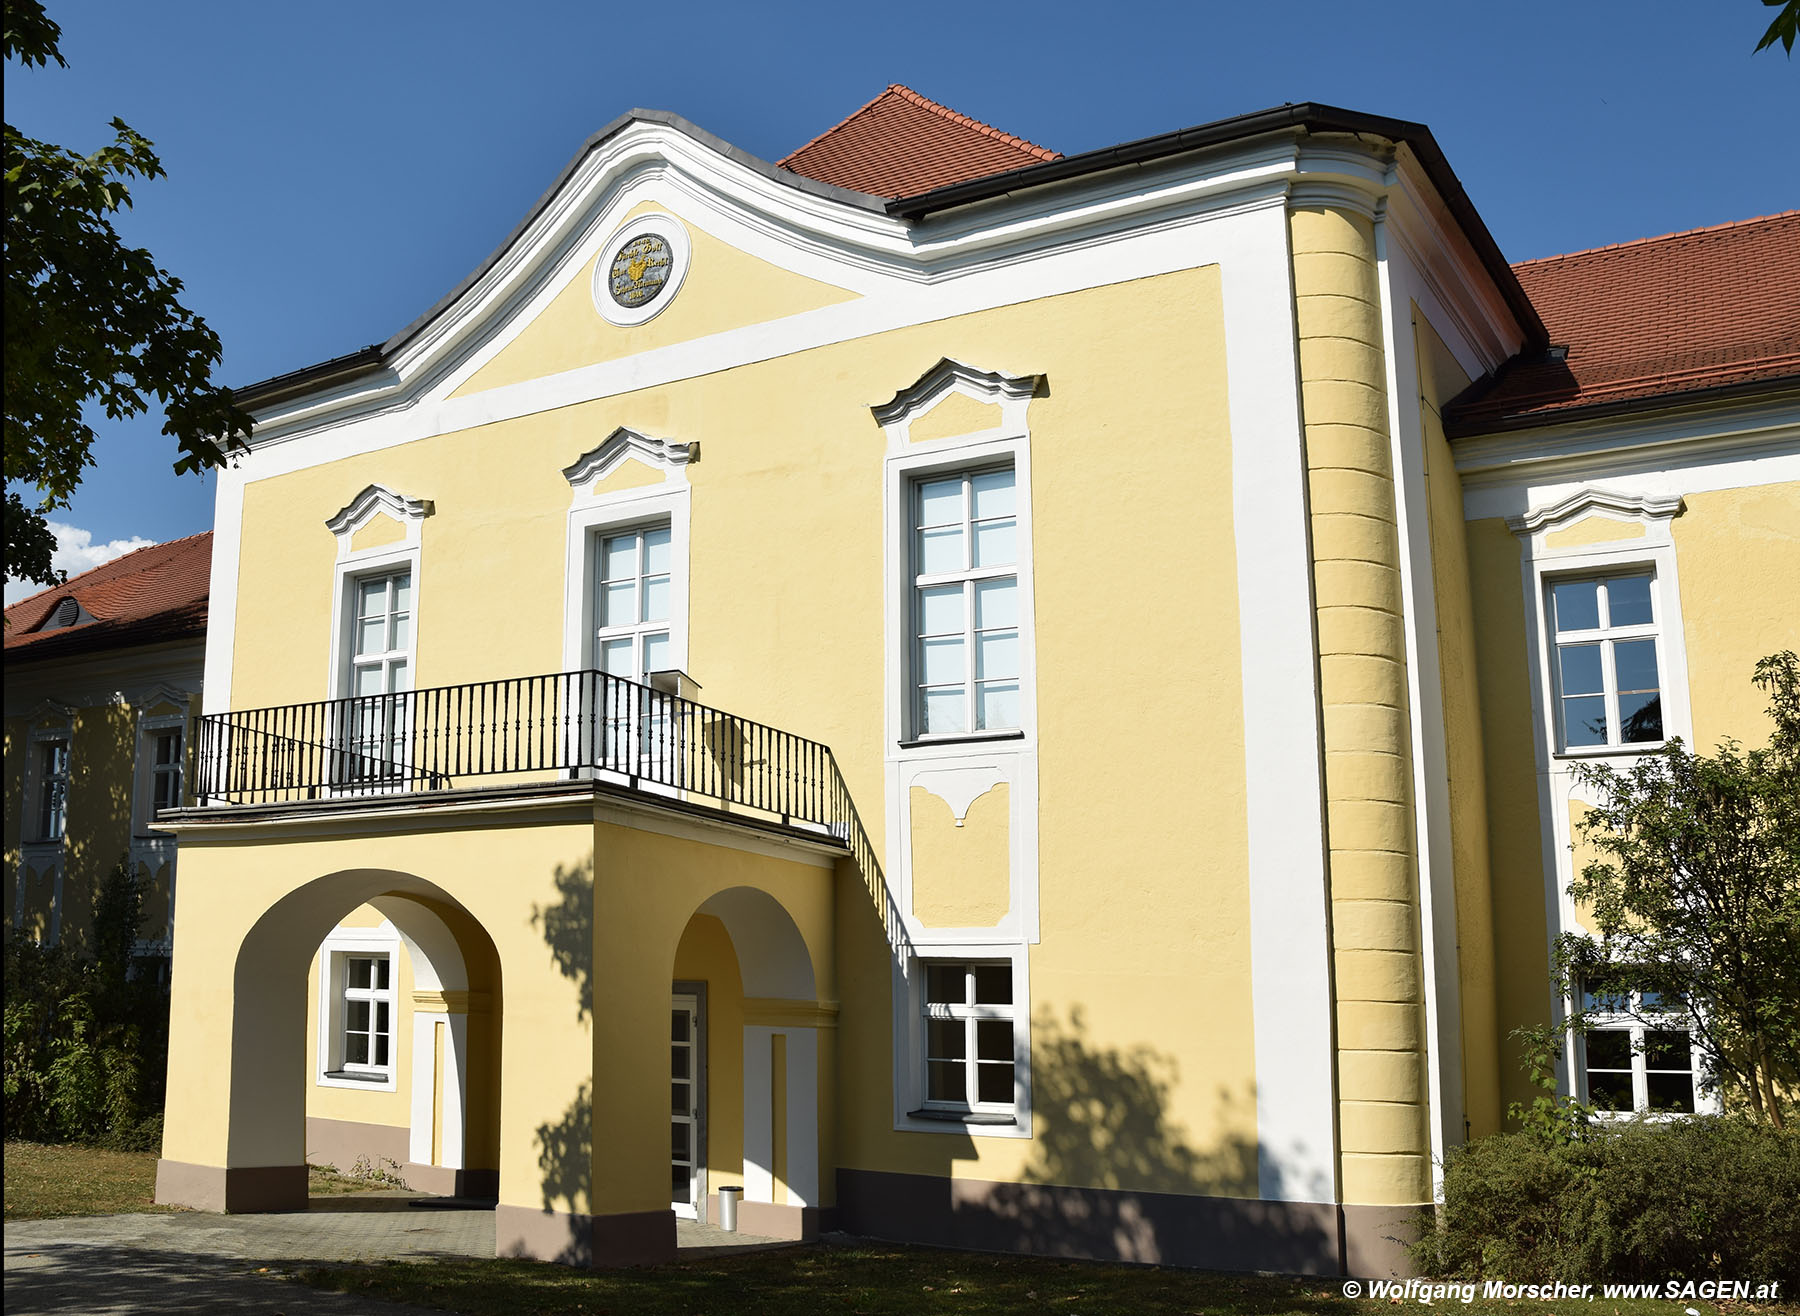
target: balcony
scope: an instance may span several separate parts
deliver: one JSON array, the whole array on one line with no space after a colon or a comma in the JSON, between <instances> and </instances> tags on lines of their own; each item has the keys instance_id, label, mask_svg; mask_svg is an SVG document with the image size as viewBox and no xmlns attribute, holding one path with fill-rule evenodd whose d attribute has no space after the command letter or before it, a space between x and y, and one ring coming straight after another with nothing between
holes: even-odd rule
<instances>
[{"instance_id":1,"label":"balcony","mask_svg":"<svg viewBox=\"0 0 1800 1316\"><path fill-rule=\"evenodd\" d=\"M812 832L849 844L861 831L833 755L824 744L637 682L588 670L214 714L199 719L194 793L199 809L290 805L327 807L334 801L401 802L452 792L569 785L635 792L681 806Z\"/></svg>"}]
</instances>

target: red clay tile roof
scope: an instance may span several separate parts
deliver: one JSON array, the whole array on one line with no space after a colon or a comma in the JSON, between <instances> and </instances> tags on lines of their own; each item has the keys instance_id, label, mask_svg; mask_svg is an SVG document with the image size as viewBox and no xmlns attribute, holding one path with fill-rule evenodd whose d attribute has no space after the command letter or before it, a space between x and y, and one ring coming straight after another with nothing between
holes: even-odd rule
<instances>
[{"instance_id":1,"label":"red clay tile roof","mask_svg":"<svg viewBox=\"0 0 1800 1316\"><path fill-rule=\"evenodd\" d=\"M1565 360L1553 353L1514 360L1485 388L1467 394L1449 409L1452 433L1473 433L1558 420L1574 409L1679 399L1686 393L1800 378L1800 211L1789 212L1515 264L1513 269L1549 331L1551 344L1568 348Z\"/></svg>"},{"instance_id":2,"label":"red clay tile roof","mask_svg":"<svg viewBox=\"0 0 1800 1316\"><path fill-rule=\"evenodd\" d=\"M1060 158L1060 154L998 130L930 100L900 84L894 84L838 124L777 162L779 166L816 181L888 198L913 196L942 187Z\"/></svg>"},{"instance_id":3,"label":"red clay tile roof","mask_svg":"<svg viewBox=\"0 0 1800 1316\"><path fill-rule=\"evenodd\" d=\"M29 661L204 635L207 621L212 535L211 531L142 548L5 608L4 649L8 662ZM46 631L37 629L63 600L72 596L94 620Z\"/></svg>"}]
</instances>

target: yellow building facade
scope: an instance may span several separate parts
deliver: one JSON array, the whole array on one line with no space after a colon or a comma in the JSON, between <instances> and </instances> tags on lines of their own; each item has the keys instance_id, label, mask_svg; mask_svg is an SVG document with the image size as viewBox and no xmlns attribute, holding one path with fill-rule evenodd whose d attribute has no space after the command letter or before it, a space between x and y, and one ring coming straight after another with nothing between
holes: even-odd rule
<instances>
[{"instance_id":1,"label":"yellow building facade","mask_svg":"<svg viewBox=\"0 0 1800 1316\"><path fill-rule=\"evenodd\" d=\"M1772 590L1800 580L1794 400L1754 401L1762 448L1746 458L1709 413L1679 439L1680 463L1642 454L1617 471L1606 428L1445 438L1450 399L1546 341L1542 322L1421 127L1302 106L1084 157L887 201L755 160L671 115L630 115L593 137L507 242L446 300L386 345L252 388L253 448L220 478L195 806L175 818L183 852L161 1201L225 1210L279 1209L304 1199L306 1161L385 1165L417 1189L495 1197L500 1252L594 1263L668 1256L679 1216L717 1220L720 1187L742 1187L745 1230L804 1238L824 1227L963 1246L1333 1274L1389 1271L1448 1146L1495 1127L1515 1085L1506 1029L1554 1013L1547 980L1566 801L1542 609L1551 584L1650 578L1660 602L1650 628L1599 636L1618 669L1646 634L1660 644L1670 730L1748 735L1747 663L1793 637L1794 622L1687 590L1750 552Z\"/></svg>"}]
</instances>

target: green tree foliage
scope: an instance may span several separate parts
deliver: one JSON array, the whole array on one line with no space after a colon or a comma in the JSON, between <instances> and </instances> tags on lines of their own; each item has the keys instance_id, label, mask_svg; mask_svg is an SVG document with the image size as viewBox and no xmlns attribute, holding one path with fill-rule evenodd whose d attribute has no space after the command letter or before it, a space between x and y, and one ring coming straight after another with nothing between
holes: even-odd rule
<instances>
[{"instance_id":1,"label":"green tree foliage","mask_svg":"<svg viewBox=\"0 0 1800 1316\"><path fill-rule=\"evenodd\" d=\"M1796 38L1800 33L1800 0L1763 0L1764 7L1775 8L1778 12L1755 49L1759 52L1779 41L1790 58Z\"/></svg>"},{"instance_id":2,"label":"green tree foliage","mask_svg":"<svg viewBox=\"0 0 1800 1316\"><path fill-rule=\"evenodd\" d=\"M143 893L136 866L123 857L96 894L91 948L64 945L46 948L16 936L5 947L3 1048L5 1121L9 1137L92 1140L148 1149L158 1144L165 1081L169 998L165 982L154 973L133 973L133 952L143 914Z\"/></svg>"},{"instance_id":3,"label":"green tree foliage","mask_svg":"<svg viewBox=\"0 0 1800 1316\"><path fill-rule=\"evenodd\" d=\"M1800 1079L1800 659L1785 651L1759 662L1754 680L1768 695L1774 726L1767 748L1747 751L1729 739L1711 756L1692 754L1677 740L1623 772L1598 763L1578 764L1574 772L1598 800L1582 821L1583 834L1599 856L1583 868L1569 894L1592 909L1593 937L1565 935L1559 949L1567 990L1581 983L1652 1028L1668 1027L1671 1008L1682 1010L1708 1060L1708 1080L1723 1091L1728 1103L1779 1127L1788 1122ZM1630 996L1633 989L1658 995L1647 999Z\"/></svg>"},{"instance_id":4,"label":"green tree foliage","mask_svg":"<svg viewBox=\"0 0 1800 1316\"><path fill-rule=\"evenodd\" d=\"M45 513L67 507L89 464L96 435L82 413L91 404L115 420L145 412L155 398L167 414L163 432L176 440L178 473L220 464L250 429L250 420L210 378L223 353L217 334L178 300L182 283L157 265L148 251L127 246L113 227L112 215L132 204L128 183L164 176L150 142L115 117L113 143L85 156L26 136L9 123L4 126L5 211L4 248L5 547L11 575L49 584L55 580ZM46 16L41 0L4 0L4 57L25 66L67 65L58 48L61 28Z\"/></svg>"}]
</instances>

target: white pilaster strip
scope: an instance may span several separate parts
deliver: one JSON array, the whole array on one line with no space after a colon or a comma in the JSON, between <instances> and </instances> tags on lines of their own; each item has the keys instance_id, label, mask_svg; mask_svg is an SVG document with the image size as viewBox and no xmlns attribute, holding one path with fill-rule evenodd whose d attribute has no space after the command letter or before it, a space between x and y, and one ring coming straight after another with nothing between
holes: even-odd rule
<instances>
[{"instance_id":1,"label":"white pilaster strip","mask_svg":"<svg viewBox=\"0 0 1800 1316\"><path fill-rule=\"evenodd\" d=\"M746 1026L743 1030L743 1059L742 1064L744 1101L743 1140L744 1161L743 1174L744 1201L768 1203L773 1202L772 1087L771 1061L773 1029L765 1026Z\"/></svg>"},{"instance_id":2,"label":"white pilaster strip","mask_svg":"<svg viewBox=\"0 0 1800 1316\"><path fill-rule=\"evenodd\" d=\"M787 1159L786 1176L789 1204L803 1207L816 1205L819 1200L818 1115L818 1033L813 1028L792 1028L786 1030L787 1079L786 1090Z\"/></svg>"}]
</instances>

